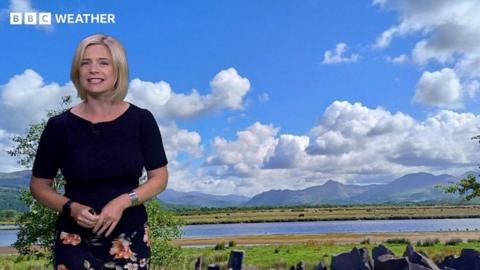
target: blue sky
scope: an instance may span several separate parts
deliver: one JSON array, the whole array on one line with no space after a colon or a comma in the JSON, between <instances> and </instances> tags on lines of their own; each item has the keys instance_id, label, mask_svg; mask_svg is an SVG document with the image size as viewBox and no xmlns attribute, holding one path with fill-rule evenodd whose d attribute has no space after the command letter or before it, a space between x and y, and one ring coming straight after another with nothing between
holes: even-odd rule
<instances>
[{"instance_id":1,"label":"blue sky","mask_svg":"<svg viewBox=\"0 0 480 270\"><path fill-rule=\"evenodd\" d=\"M0 119L0 143L3 149L11 148L10 136L24 132L28 124L39 120L47 109L55 107L61 95L75 93L69 79L70 62L78 42L88 35L101 32L114 36L123 42L128 54L131 84L128 100L153 112L161 128L170 162L171 179L170 187L177 190L195 190L220 194L234 193L250 195L273 188L299 189L323 183L329 179L350 183L382 183L407 173L420 171L458 174L475 168L479 158L477 145L468 138L477 134L480 126L478 95L480 71L480 21L477 16L480 6L476 1L392 0L358 1L143 1L128 2L108 1L59 1L11 0L0 3L0 113L7 116ZM110 13L115 15L115 24L53 24L48 27L9 24L9 13L26 11L60 13ZM21 168L3 152L0 156L0 171L7 172Z\"/></svg>"}]
</instances>

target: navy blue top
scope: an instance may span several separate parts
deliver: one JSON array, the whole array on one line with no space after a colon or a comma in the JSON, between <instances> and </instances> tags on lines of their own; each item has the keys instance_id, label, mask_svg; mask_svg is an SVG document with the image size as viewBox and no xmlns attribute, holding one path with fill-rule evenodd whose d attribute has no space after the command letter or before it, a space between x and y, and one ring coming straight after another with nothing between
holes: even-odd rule
<instances>
[{"instance_id":1,"label":"navy blue top","mask_svg":"<svg viewBox=\"0 0 480 270\"><path fill-rule=\"evenodd\" d=\"M49 119L40 139L32 171L33 175L40 178L54 179L59 168L66 180L65 191L65 196L75 201L93 208L98 214L108 202L120 195L138 187L143 167L147 170L157 169L166 165L167 161L159 128L151 112L131 104L122 115L111 121L93 123L74 114L69 110ZM122 217L112 234L126 233L134 230L145 223L147 219L146 211L143 205L127 208L123 213ZM91 233L91 229L82 228L71 217L61 213L57 221L57 229L72 233Z\"/></svg>"}]
</instances>

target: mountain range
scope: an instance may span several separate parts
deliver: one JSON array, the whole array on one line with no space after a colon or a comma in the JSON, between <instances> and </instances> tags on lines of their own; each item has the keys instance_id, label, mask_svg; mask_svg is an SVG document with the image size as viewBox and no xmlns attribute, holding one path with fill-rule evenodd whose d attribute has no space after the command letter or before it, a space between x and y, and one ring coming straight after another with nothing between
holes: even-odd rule
<instances>
[{"instance_id":1,"label":"mountain range","mask_svg":"<svg viewBox=\"0 0 480 270\"><path fill-rule=\"evenodd\" d=\"M256 195L248 201L246 205L253 206L268 205L272 206L289 205L307 205L330 204L364 204L387 203L410 202L449 201L456 199L458 196L449 194L445 194L436 186L453 182L457 182L459 178L449 175L434 175L427 173L413 173L401 177L386 184L364 185L346 185L336 181L330 180L321 186L316 186L301 190L271 190Z\"/></svg>"},{"instance_id":2,"label":"mountain range","mask_svg":"<svg viewBox=\"0 0 480 270\"><path fill-rule=\"evenodd\" d=\"M339 204L366 204L420 202L449 202L458 200L458 195L445 194L435 186L456 182L468 174L478 174L478 172L468 172L459 177L445 174L437 175L421 172L405 175L385 184L359 185L347 185L334 180L330 180L321 185L314 186L300 190L280 190L274 189L257 194L251 198L237 195L215 195L198 192L182 192L168 189L159 195L158 199L169 207L224 207L247 206L277 206L300 205ZM10 173L0 173L0 210L7 209L25 210L26 208L19 200L19 189L28 187L29 180L31 175L31 171L19 171Z\"/></svg>"},{"instance_id":3,"label":"mountain range","mask_svg":"<svg viewBox=\"0 0 480 270\"><path fill-rule=\"evenodd\" d=\"M181 192L170 189L167 189L158 196L156 197L161 201L167 203L173 206L194 207L226 207L241 206L248 202L250 198L248 197L237 195L214 195L198 192Z\"/></svg>"}]
</instances>

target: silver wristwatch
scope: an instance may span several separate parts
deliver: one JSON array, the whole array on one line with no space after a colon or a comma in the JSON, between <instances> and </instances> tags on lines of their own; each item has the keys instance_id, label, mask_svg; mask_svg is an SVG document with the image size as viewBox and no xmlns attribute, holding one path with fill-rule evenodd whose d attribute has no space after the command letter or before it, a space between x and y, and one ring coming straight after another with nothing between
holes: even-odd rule
<instances>
[{"instance_id":1,"label":"silver wristwatch","mask_svg":"<svg viewBox=\"0 0 480 270\"><path fill-rule=\"evenodd\" d=\"M139 199L135 191L133 189L132 191L128 193L129 199L130 197L131 205L132 206L136 206L140 204L140 203Z\"/></svg>"}]
</instances>

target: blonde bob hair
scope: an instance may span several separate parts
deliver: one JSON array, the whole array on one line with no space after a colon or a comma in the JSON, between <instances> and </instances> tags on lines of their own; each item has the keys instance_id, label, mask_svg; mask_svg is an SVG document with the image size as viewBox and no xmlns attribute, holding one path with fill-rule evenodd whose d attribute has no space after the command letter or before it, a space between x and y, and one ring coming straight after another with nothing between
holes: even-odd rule
<instances>
[{"instance_id":1,"label":"blonde bob hair","mask_svg":"<svg viewBox=\"0 0 480 270\"><path fill-rule=\"evenodd\" d=\"M116 78L111 97L112 101L122 101L125 97L127 93L128 83L128 65L125 51L121 43L113 37L102 34L96 34L87 37L81 41L77 48L72 62L70 76L71 80L75 86L80 99L85 100L86 98L86 91L81 87L79 76L80 67L86 48L91 45L102 45L109 49L112 56L114 73Z\"/></svg>"}]
</instances>

